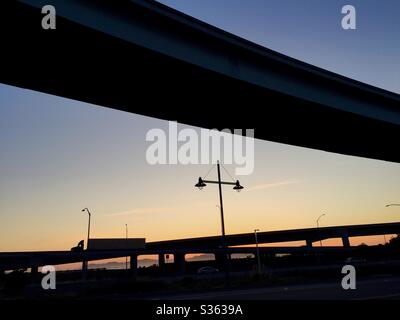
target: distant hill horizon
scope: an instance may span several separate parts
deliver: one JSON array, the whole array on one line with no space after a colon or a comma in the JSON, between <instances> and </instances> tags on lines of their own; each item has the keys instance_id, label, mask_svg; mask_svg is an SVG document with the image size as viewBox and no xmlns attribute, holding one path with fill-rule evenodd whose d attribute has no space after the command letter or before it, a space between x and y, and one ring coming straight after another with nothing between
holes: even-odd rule
<instances>
[{"instance_id":1,"label":"distant hill horizon","mask_svg":"<svg viewBox=\"0 0 400 320\"><path fill-rule=\"evenodd\" d=\"M101 263L91 262L89 265L89 269L106 269L110 270L125 269L126 261L108 261L106 262L99 262ZM214 254L202 254L200 255L186 258L187 261L205 261L214 260ZM154 265L158 265L158 259L151 259L146 258L142 259L138 259L138 267L149 267ZM72 264L56 266L56 269L61 271L76 270L81 270L81 262ZM169 260L172 262L172 259ZM128 262L129 264L129 259ZM166 261L168 264L167 260Z\"/></svg>"}]
</instances>

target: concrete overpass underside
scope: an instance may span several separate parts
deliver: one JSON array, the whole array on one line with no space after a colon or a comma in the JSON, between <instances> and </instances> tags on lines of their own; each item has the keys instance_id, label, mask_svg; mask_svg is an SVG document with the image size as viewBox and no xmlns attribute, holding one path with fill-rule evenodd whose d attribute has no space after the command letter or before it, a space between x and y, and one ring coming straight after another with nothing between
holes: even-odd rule
<instances>
[{"instance_id":1,"label":"concrete overpass underside","mask_svg":"<svg viewBox=\"0 0 400 320\"><path fill-rule=\"evenodd\" d=\"M52 1L57 10L57 30L45 30L41 28L41 6L48 3L40 0L19 0L6 5L1 21L2 51L0 82L11 85L148 116L206 128L255 128L256 138L340 153L399 162L400 155L390 142L400 135L400 99L399 95L346 78L277 53L201 22L155 2L139 0L111 2L94 0L88 1Z\"/></svg>"}]
</instances>

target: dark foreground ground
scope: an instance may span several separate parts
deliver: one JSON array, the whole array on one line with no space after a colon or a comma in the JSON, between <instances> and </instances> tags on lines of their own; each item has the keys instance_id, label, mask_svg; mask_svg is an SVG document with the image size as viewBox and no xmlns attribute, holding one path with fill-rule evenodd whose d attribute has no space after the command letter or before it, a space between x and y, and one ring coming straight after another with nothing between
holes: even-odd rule
<instances>
[{"instance_id":1,"label":"dark foreground ground","mask_svg":"<svg viewBox=\"0 0 400 320\"><path fill-rule=\"evenodd\" d=\"M341 287L340 282L334 281L319 283L255 288L223 290L197 293L171 294L155 295L151 299L168 300L375 300L379 299L390 300L396 300L400 299L400 276L386 275L373 276L358 280L357 285L355 290L345 290ZM121 296L120 299L129 299L129 296Z\"/></svg>"},{"instance_id":2,"label":"dark foreground ground","mask_svg":"<svg viewBox=\"0 0 400 320\"><path fill-rule=\"evenodd\" d=\"M23 273L12 282L13 286L0 285L0 300L22 300L26 299L45 300L70 299L75 300L165 300L314 300L331 300L400 299L400 260L387 261L361 262L353 263L356 269L356 289L343 289L341 284L344 276L342 272L343 263L322 265L270 268L260 275L253 271L240 271L230 272L229 283L226 282L224 271L213 274L205 274L189 273L181 276L158 273L151 275L144 275L134 279L126 270L114 271L93 271L87 280L73 278L69 273L57 275L57 290L43 290L39 279L32 281L29 274ZM24 280L30 281L24 284Z\"/></svg>"}]
</instances>

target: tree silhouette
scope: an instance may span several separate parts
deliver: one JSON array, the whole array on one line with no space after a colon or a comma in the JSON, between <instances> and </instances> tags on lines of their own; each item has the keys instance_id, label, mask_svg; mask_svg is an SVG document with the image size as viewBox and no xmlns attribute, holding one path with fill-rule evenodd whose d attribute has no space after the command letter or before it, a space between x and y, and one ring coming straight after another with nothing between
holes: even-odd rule
<instances>
[{"instance_id":1,"label":"tree silhouette","mask_svg":"<svg viewBox=\"0 0 400 320\"><path fill-rule=\"evenodd\" d=\"M389 240L388 245L388 246L395 247L400 247L400 234L397 234L397 235Z\"/></svg>"}]
</instances>

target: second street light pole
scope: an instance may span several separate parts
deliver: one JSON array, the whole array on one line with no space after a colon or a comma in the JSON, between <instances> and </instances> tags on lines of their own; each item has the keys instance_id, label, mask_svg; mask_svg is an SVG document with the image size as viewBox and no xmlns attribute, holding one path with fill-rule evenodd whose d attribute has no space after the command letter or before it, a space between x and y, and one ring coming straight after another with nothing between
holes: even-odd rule
<instances>
[{"instance_id":1,"label":"second street light pole","mask_svg":"<svg viewBox=\"0 0 400 320\"><path fill-rule=\"evenodd\" d=\"M82 212L86 212L85 211L88 213L88 230L87 237L86 250L88 250L89 244L90 234L91 218L91 214L88 208L84 208L83 210L82 208ZM84 261L84 270L86 271L88 268L88 261Z\"/></svg>"},{"instance_id":2,"label":"second street light pole","mask_svg":"<svg viewBox=\"0 0 400 320\"><path fill-rule=\"evenodd\" d=\"M260 229L255 229L254 232L255 236L256 248L257 259L258 271L259 276L261 273L261 266L260 255L258 241L257 233L259 230Z\"/></svg>"},{"instance_id":3,"label":"second street light pole","mask_svg":"<svg viewBox=\"0 0 400 320\"><path fill-rule=\"evenodd\" d=\"M88 249L90 234L91 217L91 214L88 208L84 208L83 210L82 208L82 212L86 211L88 214L88 227L87 240L86 249Z\"/></svg>"},{"instance_id":4,"label":"second street light pole","mask_svg":"<svg viewBox=\"0 0 400 320\"><path fill-rule=\"evenodd\" d=\"M396 204L388 204L384 207L400 206L400 204L394 203ZM386 244L387 243L386 238L386 237L387 236L383 235L385 243Z\"/></svg>"},{"instance_id":5,"label":"second street light pole","mask_svg":"<svg viewBox=\"0 0 400 320\"><path fill-rule=\"evenodd\" d=\"M319 220L324 216L326 215L324 214L323 214L319 216L316 222L317 224L317 228L318 234L319 236L320 234L319 229ZM322 247L322 238L321 240L320 235L319 237L320 239L319 238L320 242L320 246Z\"/></svg>"},{"instance_id":6,"label":"second street light pole","mask_svg":"<svg viewBox=\"0 0 400 320\"><path fill-rule=\"evenodd\" d=\"M126 246L128 246L128 240L127 242L128 238L128 226L129 225L125 224L126 238ZM126 255L126 270L128 270L128 258Z\"/></svg>"}]
</instances>

